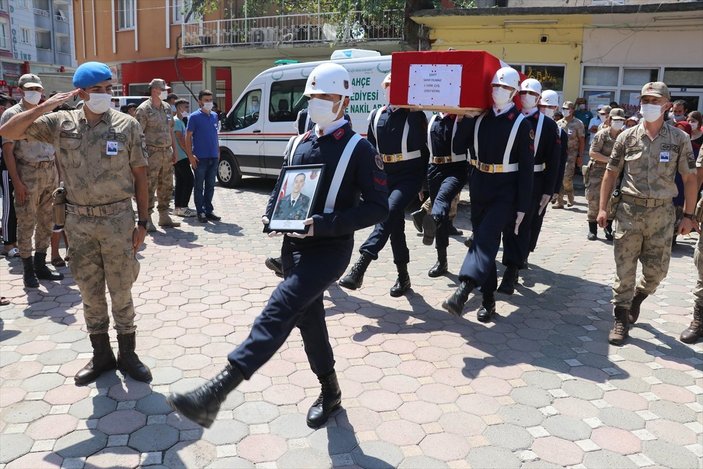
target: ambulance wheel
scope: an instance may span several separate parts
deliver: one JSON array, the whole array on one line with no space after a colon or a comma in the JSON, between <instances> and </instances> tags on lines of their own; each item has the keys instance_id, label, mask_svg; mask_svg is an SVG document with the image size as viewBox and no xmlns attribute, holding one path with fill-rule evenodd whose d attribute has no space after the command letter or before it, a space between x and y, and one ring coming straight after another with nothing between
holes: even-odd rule
<instances>
[{"instance_id":1,"label":"ambulance wheel","mask_svg":"<svg viewBox=\"0 0 703 469\"><path fill-rule=\"evenodd\" d=\"M242 176L237 163L234 157L229 150L221 149L221 157L218 166L217 177L221 186L229 188L237 187L241 182Z\"/></svg>"}]
</instances>

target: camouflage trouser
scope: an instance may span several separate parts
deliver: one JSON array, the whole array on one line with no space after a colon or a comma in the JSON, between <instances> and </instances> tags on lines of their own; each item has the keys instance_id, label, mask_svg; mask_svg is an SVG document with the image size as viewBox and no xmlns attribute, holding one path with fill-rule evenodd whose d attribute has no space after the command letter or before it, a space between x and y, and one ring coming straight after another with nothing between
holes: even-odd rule
<instances>
[{"instance_id":1,"label":"camouflage trouser","mask_svg":"<svg viewBox=\"0 0 703 469\"><path fill-rule=\"evenodd\" d=\"M456 217L458 210L458 205L460 201L460 197L461 193L458 193L452 201L450 207L449 215L449 219L452 220ZM432 210L432 200L429 196L424 201L421 208L428 214L430 214Z\"/></svg>"},{"instance_id":2,"label":"camouflage trouser","mask_svg":"<svg viewBox=\"0 0 703 469\"><path fill-rule=\"evenodd\" d=\"M24 203L20 204L16 197L14 202L17 222L17 245L22 259L32 256L32 237L34 236L35 251L45 253L49 247L53 223L52 218L52 192L58 185L58 173L54 163L42 163L40 167L31 166L17 161L17 171L21 180L27 189L27 197Z\"/></svg>"},{"instance_id":3,"label":"camouflage trouser","mask_svg":"<svg viewBox=\"0 0 703 469\"><path fill-rule=\"evenodd\" d=\"M135 331L134 318L135 314L131 288L139 273L139 264L132 251L132 235L135 225L131 201L126 201L123 213L102 217L91 217L66 214L65 230L71 243L71 261L69 265L82 298L86 324L89 335L108 332L110 322L105 293L106 284L110 294L114 326L118 334L128 334Z\"/></svg>"},{"instance_id":4,"label":"camouflage trouser","mask_svg":"<svg viewBox=\"0 0 703 469\"><path fill-rule=\"evenodd\" d=\"M674 208L669 202L658 207L650 208L635 205L621 200L615 215L614 254L616 266L616 273L613 286L613 305L629 309L636 289L648 295L653 294L660 282L667 276L671 254L672 232L671 227L674 220ZM637 260L642 264L642 275L636 283Z\"/></svg>"},{"instance_id":5,"label":"camouflage trouser","mask_svg":"<svg viewBox=\"0 0 703 469\"><path fill-rule=\"evenodd\" d=\"M559 194L559 201L563 200L563 196L566 194L569 201L572 201L574 197L574 193L573 180L577 156L576 154L569 155L566 162L565 169L563 179L563 183L562 188Z\"/></svg>"},{"instance_id":6,"label":"camouflage trouser","mask_svg":"<svg viewBox=\"0 0 703 469\"><path fill-rule=\"evenodd\" d=\"M583 176L586 180L585 187L585 194L588 204L587 219L590 223L596 221L599 209L601 184L606 170L606 164L596 164L595 162L591 162L588 167L587 174Z\"/></svg>"},{"instance_id":7,"label":"camouflage trouser","mask_svg":"<svg viewBox=\"0 0 703 469\"><path fill-rule=\"evenodd\" d=\"M148 209L151 214L158 200L157 210L160 212L167 211L173 194L174 181L174 173L172 157L172 148L168 147L164 148L147 146L148 156L149 196Z\"/></svg>"},{"instance_id":8,"label":"camouflage trouser","mask_svg":"<svg viewBox=\"0 0 703 469\"><path fill-rule=\"evenodd\" d=\"M698 272L698 279L694 288L693 292L695 300L695 304L699 307L703 307L703 235L700 235L698 241L694 254L694 262Z\"/></svg>"}]
</instances>

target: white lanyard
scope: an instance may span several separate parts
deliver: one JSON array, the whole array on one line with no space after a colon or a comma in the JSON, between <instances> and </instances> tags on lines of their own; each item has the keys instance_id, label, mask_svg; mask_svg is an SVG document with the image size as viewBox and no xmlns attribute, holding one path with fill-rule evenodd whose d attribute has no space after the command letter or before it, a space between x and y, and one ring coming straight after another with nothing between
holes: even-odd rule
<instances>
[{"instance_id":1,"label":"white lanyard","mask_svg":"<svg viewBox=\"0 0 703 469\"><path fill-rule=\"evenodd\" d=\"M310 132L306 132L293 138L289 142L290 151L288 154L288 164L289 166L293 165L293 157L297 147L301 142ZM291 143L292 140L292 145Z\"/></svg>"},{"instance_id":2,"label":"white lanyard","mask_svg":"<svg viewBox=\"0 0 703 469\"><path fill-rule=\"evenodd\" d=\"M537 153L542 129L545 115L541 113L539 113L538 122L535 135L534 144L534 153L536 157Z\"/></svg>"},{"instance_id":3,"label":"white lanyard","mask_svg":"<svg viewBox=\"0 0 703 469\"><path fill-rule=\"evenodd\" d=\"M508 139L503 157L502 165L506 168L509 164L511 152L521 123L525 117L520 112L513 125ZM477 119L474 131L474 147L476 159L480 162L479 153L479 146L478 141L479 129L480 123L487 113L483 113Z\"/></svg>"},{"instance_id":4,"label":"white lanyard","mask_svg":"<svg viewBox=\"0 0 703 469\"><path fill-rule=\"evenodd\" d=\"M381 155L379 144L378 126L381 115L388 108L384 105L376 111L374 118L374 124L372 128L376 141L376 146L377 150ZM409 125L408 120L409 114L406 114L406 117L402 136L401 147L401 153L404 158L408 159L407 143L409 132Z\"/></svg>"},{"instance_id":5,"label":"white lanyard","mask_svg":"<svg viewBox=\"0 0 703 469\"><path fill-rule=\"evenodd\" d=\"M438 114L434 114L431 118L428 125L427 136L427 144L430 154L430 162L434 156L433 148L431 138L431 134L432 126L437 118ZM455 157L461 156L453 152L453 141L456 134L457 128L457 123L458 119L456 117L453 122L452 134L450 141L450 156Z\"/></svg>"},{"instance_id":6,"label":"white lanyard","mask_svg":"<svg viewBox=\"0 0 703 469\"><path fill-rule=\"evenodd\" d=\"M334 212L336 200L338 194L352 154L357 145L361 139L360 134L354 134L347 143L339 160L331 183L329 189L325 203L324 213L330 213Z\"/></svg>"}]
</instances>

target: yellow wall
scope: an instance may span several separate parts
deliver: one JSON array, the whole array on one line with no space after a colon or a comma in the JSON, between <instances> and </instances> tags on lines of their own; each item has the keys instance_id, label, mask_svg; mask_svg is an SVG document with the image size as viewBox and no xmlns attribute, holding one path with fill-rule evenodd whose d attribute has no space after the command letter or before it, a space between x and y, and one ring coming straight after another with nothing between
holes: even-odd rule
<instances>
[{"instance_id":1,"label":"yellow wall","mask_svg":"<svg viewBox=\"0 0 703 469\"><path fill-rule=\"evenodd\" d=\"M578 96L581 70L581 63L583 40L583 27L591 22L590 15L536 16L445 16L414 17L413 20L430 28L430 39L432 43L432 50L444 50L451 48L462 50L484 50L509 63L526 63L566 65L563 91L565 99L572 100ZM541 43L539 38L546 35L548 39L546 43Z\"/></svg>"}]
</instances>

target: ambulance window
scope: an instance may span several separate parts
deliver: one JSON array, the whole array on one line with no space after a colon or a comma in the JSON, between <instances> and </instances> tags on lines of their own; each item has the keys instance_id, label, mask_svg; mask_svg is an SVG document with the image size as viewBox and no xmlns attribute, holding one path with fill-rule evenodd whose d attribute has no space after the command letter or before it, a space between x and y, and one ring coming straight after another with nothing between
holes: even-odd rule
<instances>
[{"instance_id":1,"label":"ambulance window","mask_svg":"<svg viewBox=\"0 0 703 469\"><path fill-rule=\"evenodd\" d=\"M237 130L246 128L258 122L259 118L259 110L261 99L261 89L252 90L243 97L234 109L227 117L225 121L224 130Z\"/></svg>"},{"instance_id":2,"label":"ambulance window","mask_svg":"<svg viewBox=\"0 0 703 469\"><path fill-rule=\"evenodd\" d=\"M305 107L306 100L302 99L306 83L306 79L295 80L277 81L271 84L269 107L269 120L272 122L291 122L295 121L298 112Z\"/></svg>"}]
</instances>

